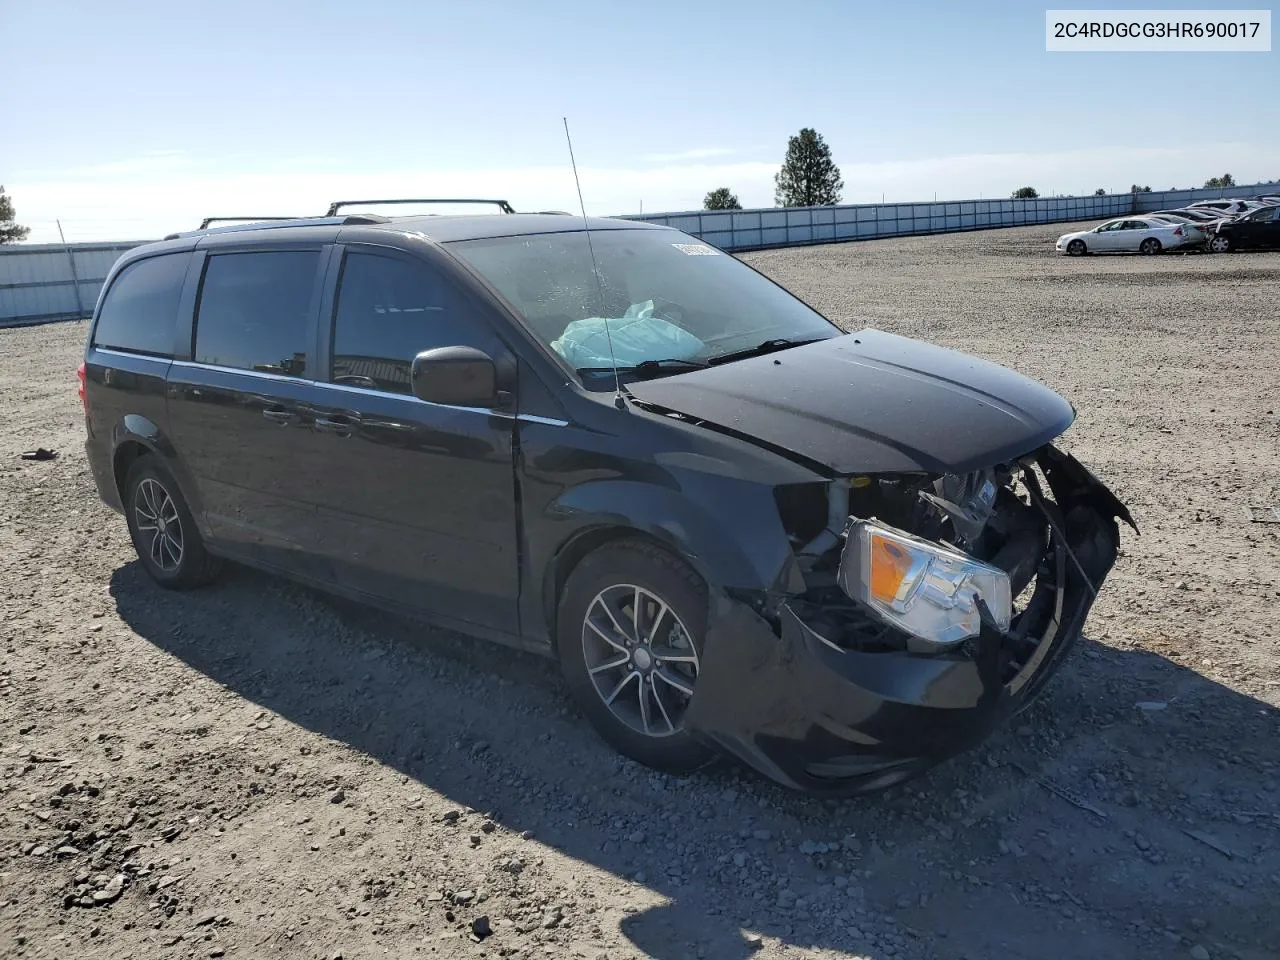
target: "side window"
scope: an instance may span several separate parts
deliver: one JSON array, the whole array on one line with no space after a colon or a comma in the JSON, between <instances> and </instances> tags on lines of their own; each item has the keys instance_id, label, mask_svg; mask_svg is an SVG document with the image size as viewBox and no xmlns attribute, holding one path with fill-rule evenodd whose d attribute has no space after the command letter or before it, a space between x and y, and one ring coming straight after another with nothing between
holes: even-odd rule
<instances>
[{"instance_id":1,"label":"side window","mask_svg":"<svg viewBox=\"0 0 1280 960\"><path fill-rule=\"evenodd\" d=\"M207 262L197 311L194 358L197 362L250 370L299 376L306 370L311 324L310 310L320 256L319 251L277 251L212 255Z\"/></svg>"},{"instance_id":2,"label":"side window","mask_svg":"<svg viewBox=\"0 0 1280 960\"><path fill-rule=\"evenodd\" d=\"M133 262L123 269L111 285L103 302L94 332L94 346L167 357L172 357L175 335L175 324L182 286L191 254L184 252L157 256Z\"/></svg>"},{"instance_id":3,"label":"side window","mask_svg":"<svg viewBox=\"0 0 1280 960\"><path fill-rule=\"evenodd\" d=\"M489 339L464 296L431 265L373 254L349 252L343 265L333 329L331 381L402 394L411 394L410 366L416 353L437 347L459 345L489 347Z\"/></svg>"}]
</instances>

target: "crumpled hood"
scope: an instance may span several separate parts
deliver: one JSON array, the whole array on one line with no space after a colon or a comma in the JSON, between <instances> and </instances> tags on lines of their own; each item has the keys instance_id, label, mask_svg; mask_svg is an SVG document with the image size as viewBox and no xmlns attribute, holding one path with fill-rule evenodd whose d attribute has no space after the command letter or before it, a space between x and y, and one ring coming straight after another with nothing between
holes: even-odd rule
<instances>
[{"instance_id":1,"label":"crumpled hood","mask_svg":"<svg viewBox=\"0 0 1280 960\"><path fill-rule=\"evenodd\" d=\"M965 354L892 334L869 329L797 347L664 378L630 383L627 388L638 400L706 421L767 446L787 451L841 475L902 472L964 473L1027 453L1061 434L1074 420L1074 409L1055 392L1004 367Z\"/></svg>"}]
</instances>

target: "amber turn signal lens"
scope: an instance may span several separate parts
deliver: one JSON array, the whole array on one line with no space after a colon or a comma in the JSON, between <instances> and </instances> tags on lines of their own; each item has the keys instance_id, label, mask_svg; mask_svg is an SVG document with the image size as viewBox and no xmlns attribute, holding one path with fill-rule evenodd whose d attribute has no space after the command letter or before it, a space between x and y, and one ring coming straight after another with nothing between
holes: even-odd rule
<instances>
[{"instance_id":1,"label":"amber turn signal lens","mask_svg":"<svg viewBox=\"0 0 1280 960\"><path fill-rule=\"evenodd\" d=\"M871 548L870 552L871 564L870 591L873 598L887 604L895 601L912 564L912 559L907 549L881 536L873 535L871 539Z\"/></svg>"}]
</instances>

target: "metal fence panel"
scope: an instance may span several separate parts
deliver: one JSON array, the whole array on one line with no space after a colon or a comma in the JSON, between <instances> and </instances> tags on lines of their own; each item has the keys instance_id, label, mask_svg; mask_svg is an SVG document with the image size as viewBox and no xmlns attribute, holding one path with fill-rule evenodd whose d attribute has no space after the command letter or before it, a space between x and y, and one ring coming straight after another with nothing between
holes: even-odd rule
<instances>
[{"instance_id":1,"label":"metal fence panel","mask_svg":"<svg viewBox=\"0 0 1280 960\"><path fill-rule=\"evenodd\" d=\"M0 326L83 317L91 313L102 284L111 267L123 252L138 246L139 242L59 244L19 244L0 247Z\"/></svg>"}]
</instances>

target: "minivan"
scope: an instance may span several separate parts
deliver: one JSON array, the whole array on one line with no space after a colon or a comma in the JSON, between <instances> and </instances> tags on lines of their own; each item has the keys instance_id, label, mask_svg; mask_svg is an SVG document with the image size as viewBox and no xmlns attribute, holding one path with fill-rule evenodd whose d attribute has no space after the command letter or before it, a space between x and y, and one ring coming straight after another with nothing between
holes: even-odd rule
<instances>
[{"instance_id":1,"label":"minivan","mask_svg":"<svg viewBox=\"0 0 1280 960\"><path fill-rule=\"evenodd\" d=\"M999 365L882 331L845 331L737 257L677 229L631 220L504 212L497 215L409 216L342 215L194 230L128 251L110 271L94 311L80 373L89 462L102 501L123 514L142 567L163 588L201 587L229 560L482 638L558 658L570 693L605 740L625 755L660 770L684 774L726 755L795 790L842 795L896 784L969 747L1034 699L1066 658L1116 557L1126 508L1090 471L1053 442L1072 424L1076 410L1058 394Z\"/></svg>"}]
</instances>

